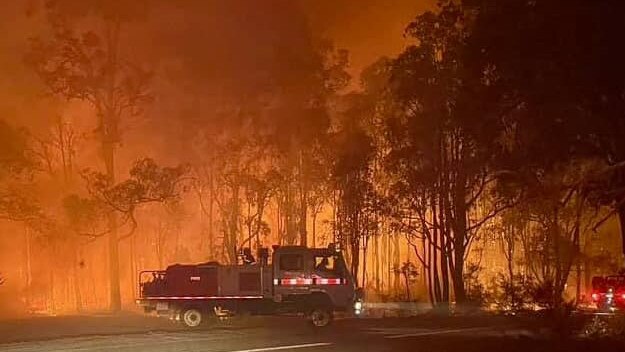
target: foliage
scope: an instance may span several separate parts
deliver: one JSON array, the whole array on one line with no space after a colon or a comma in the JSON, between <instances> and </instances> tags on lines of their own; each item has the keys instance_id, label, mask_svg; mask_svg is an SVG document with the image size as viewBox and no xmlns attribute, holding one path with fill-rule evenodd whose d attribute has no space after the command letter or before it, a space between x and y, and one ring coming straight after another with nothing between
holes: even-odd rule
<instances>
[{"instance_id":1,"label":"foliage","mask_svg":"<svg viewBox=\"0 0 625 352\"><path fill-rule=\"evenodd\" d=\"M601 339L617 340L622 342L625 337L625 318L619 315L609 316L601 316L597 315L593 317L591 321L586 324L581 332L582 337L594 340L603 340Z\"/></svg>"},{"instance_id":2,"label":"foliage","mask_svg":"<svg viewBox=\"0 0 625 352\"><path fill-rule=\"evenodd\" d=\"M89 31L77 34L60 21L54 31L54 37L50 42L40 38L32 38L32 49L26 59L53 94L71 100L87 101L95 107L99 120L98 130L108 140L116 142L119 137L119 120L125 111L135 115L141 114L141 108L152 99L147 90L150 79L150 73L137 66L124 61L112 61L109 44L95 32Z\"/></svg>"},{"instance_id":3,"label":"foliage","mask_svg":"<svg viewBox=\"0 0 625 352\"><path fill-rule=\"evenodd\" d=\"M52 32L49 38L40 37L31 38L30 49L25 58L26 62L39 77L52 95L71 101L76 100L89 103L93 107L97 121L96 131L101 145L102 158L106 169L107 186L112 187L115 180L115 151L121 140L120 124L125 115L140 115L144 105L152 100L149 88L151 74L138 64L127 59L120 50L123 34L122 25L147 11L148 2L143 0L135 1L130 5L126 2L93 0L82 1L70 0L50 0L45 2L45 13ZM108 212L108 241L110 286L110 306L113 311L121 310L121 296L119 272L119 260L116 221L112 212ZM133 210L128 210L125 215L133 224L131 234L136 224ZM92 21L82 21L87 17Z\"/></svg>"},{"instance_id":4,"label":"foliage","mask_svg":"<svg viewBox=\"0 0 625 352\"><path fill-rule=\"evenodd\" d=\"M378 197L372 181L372 171L371 166L375 151L375 147L371 138L358 124L348 118L343 128L335 137L335 149L336 153L332 167L332 179L334 183L334 188L337 192L337 215L335 221L336 237L349 251L351 262L351 271L357 279L360 265L360 248L366 246L366 242L370 236L375 235L378 225L374 217L375 212L379 207Z\"/></svg>"},{"instance_id":5,"label":"foliage","mask_svg":"<svg viewBox=\"0 0 625 352\"><path fill-rule=\"evenodd\" d=\"M547 279L540 282L536 282L531 287L531 295L532 301L540 307L548 309L552 309L557 307L557 301L562 298L556 296L558 292L555 286L555 283L551 279Z\"/></svg>"},{"instance_id":6,"label":"foliage","mask_svg":"<svg viewBox=\"0 0 625 352\"><path fill-rule=\"evenodd\" d=\"M23 190L15 187L12 187L0 190L0 219L15 221L22 221L26 222L36 220L41 214L41 209L36 200L29 196L24 194Z\"/></svg>"},{"instance_id":7,"label":"foliage","mask_svg":"<svg viewBox=\"0 0 625 352\"><path fill-rule=\"evenodd\" d=\"M508 312L519 312L528 309L528 305L534 302L532 295L533 293L532 288L535 284L529 277L519 274L515 275L511 278L501 273L497 275L489 289L492 292L491 301L498 310Z\"/></svg>"},{"instance_id":8,"label":"foliage","mask_svg":"<svg viewBox=\"0 0 625 352\"><path fill-rule=\"evenodd\" d=\"M625 214L622 199L623 180L616 171L625 157L625 148L621 136L625 127L622 116L625 101L623 97L625 72L621 63L625 57L625 52L619 44L620 33L625 29L620 18L625 8L620 1L606 1L589 4L585 1L573 0L563 6L559 2L511 0L504 3L490 0L473 0L466 3L475 15L469 57L475 72L482 72L486 66L493 73L490 81L495 93L483 107L486 114L500 114L507 131L507 148L500 162L509 168L520 170L525 173L548 174L578 160L590 158L597 161L596 169L583 183L590 183L587 194L611 206L623 221Z\"/></svg>"},{"instance_id":9,"label":"foliage","mask_svg":"<svg viewBox=\"0 0 625 352\"><path fill-rule=\"evenodd\" d=\"M125 222L130 222L131 228L127 236L132 235L137 225L135 214L137 207L150 203L160 203L173 202L179 199L185 188L183 181L189 169L185 166L169 167L160 167L153 159L146 158L136 161L129 173L130 178L110 187L108 176L97 171L85 170L82 175L86 182L89 193L99 202L110 209L123 215ZM70 209L79 202L83 204L83 210L92 211L93 203L89 201L82 201L70 199L68 205Z\"/></svg>"},{"instance_id":10,"label":"foliage","mask_svg":"<svg viewBox=\"0 0 625 352\"><path fill-rule=\"evenodd\" d=\"M419 275L418 267L413 263L408 261L403 263L402 263L400 267L392 269L394 272L400 274L403 278L406 291L406 300L411 302L411 294L410 285L416 281Z\"/></svg>"},{"instance_id":11,"label":"foliage","mask_svg":"<svg viewBox=\"0 0 625 352\"><path fill-rule=\"evenodd\" d=\"M484 79L485 72L479 75L473 75L466 59L471 31L469 19L462 6L454 1L439 1L438 12L427 12L415 18L405 31L419 43L409 47L393 61L390 84L392 93L400 108L387 119L386 127L389 149L385 160L387 169L394 181L390 189L395 205L394 217L400 228L415 238L426 238L427 244L441 251L440 264L425 264L434 269L434 265L441 266L443 293L437 300L448 301L447 274L448 267L456 300L461 305L466 299L464 280L465 258L473 240L483 226L517 201L518 192L502 197L494 191L500 175L493 160L498 147L496 142L502 131L499 121L481 114L476 102L488 98L491 89Z\"/></svg>"},{"instance_id":12,"label":"foliage","mask_svg":"<svg viewBox=\"0 0 625 352\"><path fill-rule=\"evenodd\" d=\"M479 275L482 268L477 264L472 263L468 265L464 274L464 283L466 291L467 301L470 305L478 307L482 307L489 299L489 292L487 292L485 285L479 279Z\"/></svg>"},{"instance_id":13,"label":"foliage","mask_svg":"<svg viewBox=\"0 0 625 352\"><path fill-rule=\"evenodd\" d=\"M38 166L31 149L30 138L25 130L16 128L10 125L5 120L0 120L0 181L2 184L0 187L0 219L16 221L30 221L36 219L40 214L40 206L35 198L30 195L25 191L25 187L31 180L33 172L37 170Z\"/></svg>"},{"instance_id":14,"label":"foliage","mask_svg":"<svg viewBox=\"0 0 625 352\"><path fill-rule=\"evenodd\" d=\"M15 176L27 171L32 170L36 165L30 150L29 140L28 135L25 130L16 128L10 125L4 120L0 119L0 179L11 176Z\"/></svg>"}]
</instances>

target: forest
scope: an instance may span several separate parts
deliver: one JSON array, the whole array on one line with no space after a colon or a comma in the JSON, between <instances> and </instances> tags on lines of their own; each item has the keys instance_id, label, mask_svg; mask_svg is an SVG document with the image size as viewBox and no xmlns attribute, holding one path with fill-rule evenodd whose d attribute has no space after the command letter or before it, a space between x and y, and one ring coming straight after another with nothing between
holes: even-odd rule
<instances>
[{"instance_id":1,"label":"forest","mask_svg":"<svg viewBox=\"0 0 625 352\"><path fill-rule=\"evenodd\" d=\"M205 262L236 263L242 249L288 245L325 247L334 242L342 248L354 277L372 301L417 301L447 312L454 307L517 310L588 303L592 276L617 274L625 265L625 51L620 39L625 31L625 4L618 0L587 1L519 0L440 0L402 22L404 47L354 71L350 52L316 27L307 10L319 5L309 0L220 1L216 0L23 0L0 5L13 16L0 24L4 34L0 47L0 315L133 309L139 271L161 268L171 264Z\"/></svg>"}]
</instances>

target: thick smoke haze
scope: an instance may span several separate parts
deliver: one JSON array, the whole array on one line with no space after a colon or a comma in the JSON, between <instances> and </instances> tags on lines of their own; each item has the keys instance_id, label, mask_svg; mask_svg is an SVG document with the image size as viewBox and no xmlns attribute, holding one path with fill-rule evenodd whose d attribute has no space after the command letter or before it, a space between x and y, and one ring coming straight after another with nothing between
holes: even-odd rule
<instances>
[{"instance_id":1,"label":"thick smoke haze","mask_svg":"<svg viewBox=\"0 0 625 352\"><path fill-rule=\"evenodd\" d=\"M313 32L328 36L339 47L345 48L350 51L351 65L350 73L357 78L361 70L375 61L381 56L393 56L400 52L410 41L403 36L407 24L419 13L434 7L435 0L391 0L387 1L365 0L360 1L302 0L303 5L308 11Z\"/></svg>"},{"instance_id":2,"label":"thick smoke haze","mask_svg":"<svg viewBox=\"0 0 625 352\"><path fill-rule=\"evenodd\" d=\"M329 128L330 118L313 110L303 111L298 105L313 97L319 99L326 94L325 80L331 57L344 48L348 51L349 64L343 68L353 77L342 90L358 89L360 71L381 56L394 56L406 45L402 31L409 21L429 6L427 2L402 0L386 1L244 0L238 1L206 0L148 0L135 2L94 0L11 0L0 3L0 118L14 126L27 128L26 134L36 142L36 152L51 161L35 176L37 182L22 191L38 196L43 211L57 221L64 221L63 200L70 192L85 195L78 173L85 169L103 170L97 134L97 121L92 105L52 95L26 61L33 38L46 40L52 37L50 5L63 11L76 31L102 33L109 13L122 13L119 46L120 57L151 73L150 94L153 100L141 115L124 117L120 122L120 143L117 149L116 176L123 179L138 156L151 157L164 164L209 162L206 142L218 140L240 123L235 116L267 111L255 119L270 139L278 140L278 148L294 149L290 131L312 131ZM107 258L105 242L100 238L81 246L74 256L57 261L53 273L48 265L68 247L48 236L36 236L18 224L7 224L2 227L4 235L0 241L0 266L7 279L3 293L39 301L25 303L49 310L62 310L69 305L68 290L82 290L85 306L104 308L107 303ZM198 236L203 225L197 223L198 210L187 204L180 219L166 223L146 213L139 229L145 242L120 242L122 294L129 299L135 267L154 267L172 262L205 260L205 243ZM74 136L70 178L59 173L60 162L51 150L59 126L71 126ZM164 258L149 263L136 258L134 246L154 246L154 238L164 231L173 239ZM295 119L294 115L310 114L311 118Z\"/></svg>"},{"instance_id":3,"label":"thick smoke haze","mask_svg":"<svg viewBox=\"0 0 625 352\"><path fill-rule=\"evenodd\" d=\"M614 205L625 222L622 193L600 193L622 174L604 166L625 165L625 144L621 142L622 111L609 105L623 100L618 56L611 58L614 28L602 28L602 17L610 12L601 6L583 28L575 21L585 10L582 0L560 17L550 1L515 1L513 6L493 1L365 0L0 0L0 283L0 315L33 312L52 314L81 311L135 309L138 272L179 263L239 263L244 246L254 251L274 245L341 246L356 282L375 298L419 300L449 308L453 298L463 303L503 276L514 282L520 272L547 286L558 276L557 305L562 297L582 297L582 286L591 287L590 268L582 281L580 253L606 258L595 271L611 271L620 255ZM542 42L543 33L554 24L560 27ZM605 119L599 128L588 122L589 116ZM586 33L583 47L573 34ZM577 284L566 282L576 268ZM560 236L573 247L561 246ZM505 35L490 31L496 25ZM598 35L586 28L603 29ZM581 185L596 177L592 186Z\"/></svg>"}]
</instances>

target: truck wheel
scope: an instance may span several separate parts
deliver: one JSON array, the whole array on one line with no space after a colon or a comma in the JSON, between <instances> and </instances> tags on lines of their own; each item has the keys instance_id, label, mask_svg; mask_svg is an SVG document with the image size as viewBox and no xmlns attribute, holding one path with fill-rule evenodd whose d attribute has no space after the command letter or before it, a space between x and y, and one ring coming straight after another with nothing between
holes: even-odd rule
<instances>
[{"instance_id":1,"label":"truck wheel","mask_svg":"<svg viewBox=\"0 0 625 352\"><path fill-rule=\"evenodd\" d=\"M194 308L189 308L191 309L186 309L182 312L181 316L181 320L184 325L190 328L194 328L200 326L203 320L203 316L202 312L198 309Z\"/></svg>"},{"instance_id":2,"label":"truck wheel","mask_svg":"<svg viewBox=\"0 0 625 352\"><path fill-rule=\"evenodd\" d=\"M309 317L310 321L313 326L318 327L323 327L328 326L332 321L333 317L332 310L325 308L316 308L311 311Z\"/></svg>"}]
</instances>

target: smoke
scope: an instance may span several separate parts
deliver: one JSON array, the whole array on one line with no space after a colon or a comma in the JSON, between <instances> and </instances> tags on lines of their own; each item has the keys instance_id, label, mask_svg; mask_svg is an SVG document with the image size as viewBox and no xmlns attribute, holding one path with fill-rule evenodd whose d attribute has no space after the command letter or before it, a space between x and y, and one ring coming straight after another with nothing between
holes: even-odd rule
<instances>
[{"instance_id":1,"label":"smoke","mask_svg":"<svg viewBox=\"0 0 625 352\"><path fill-rule=\"evenodd\" d=\"M381 1L373 0L343 1L321 0L301 0L310 20L312 31L319 35L326 36L334 41L337 47L345 48L349 51L352 65L350 71L353 77L357 77L364 68L373 63L381 56L393 56L399 53L409 42L403 35L406 25L419 14L426 10L434 8L436 0L391 0ZM360 83L356 80L353 87Z\"/></svg>"},{"instance_id":2,"label":"smoke","mask_svg":"<svg viewBox=\"0 0 625 352\"><path fill-rule=\"evenodd\" d=\"M123 134L118 156L120 179L138 157L152 157L165 164L197 160L207 151L196 139L199 130L215 135L227 128L233 114L219 114L226 107L249 104L274 104L308 94L319 84L318 72L323 63L322 52L330 47L347 49L350 53L352 77L357 77L362 69L382 55L394 55L407 43L401 34L408 21L429 5L425 2L402 0L385 1L367 0L235 0L150 0L140 16L134 16L123 24L120 52L125 59L153 71L152 94L156 100L140 117L127 116L122 123ZM83 245L73 259L64 254L64 244L58 247L51 246L46 238L37 238L18 224L1 223L0 228L0 272L8 280L0 289L0 315L22 311L28 306L44 312L70 310L77 306L104 308L107 303L106 247L102 238ZM29 38L49 35L44 0L0 1L0 118L28 129L33 137L44 140L52 137L59 121L69 124L77 134L74 172L87 167L98 169L102 168L95 129L96 118L89 104L65 101L48 95L37 76L25 65L23 59L29 48ZM172 235L165 241L168 251L163 260L201 260L198 224L191 224L185 210L170 210L159 216L146 210L142 239L135 244L139 251L152 248L161 228ZM59 173L37 175L32 192L38 195L45 211L57 220L62 219L60 200L81 183L78 176L67 187ZM157 260L131 259L130 242L121 243L121 250L125 296L130 298L134 268L127 263L134 260L142 267L159 266ZM81 7L74 15L82 28L102 29L98 14ZM290 124L293 113L287 109L277 110L271 117ZM187 249L179 249L178 242L188 242ZM57 0L83 4L86 0ZM94 4L106 4L105 0L89 0ZM173 219L172 212L180 213L179 219ZM351 88L357 88L358 81L354 80ZM118 5L128 2L114 1Z\"/></svg>"}]
</instances>

